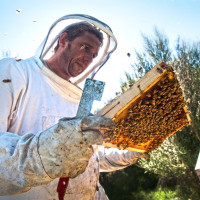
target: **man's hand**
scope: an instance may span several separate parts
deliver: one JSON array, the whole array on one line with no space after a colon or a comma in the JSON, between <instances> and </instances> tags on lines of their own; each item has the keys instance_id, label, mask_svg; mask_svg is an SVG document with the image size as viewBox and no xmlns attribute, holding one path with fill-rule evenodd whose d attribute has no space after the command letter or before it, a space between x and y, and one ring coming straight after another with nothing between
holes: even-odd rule
<instances>
[{"instance_id":1,"label":"man's hand","mask_svg":"<svg viewBox=\"0 0 200 200\"><path fill-rule=\"evenodd\" d=\"M64 118L60 120L58 124L55 125L41 133L39 140L39 152L42 162L47 173L52 179L59 177L68 177L73 178L80 174L84 172L88 164L89 159L93 155L93 151L92 144L102 145L103 140L102 136L100 132L104 130L108 130L114 128L115 124L111 119L106 118L102 117L89 116L82 118Z\"/></svg>"}]
</instances>

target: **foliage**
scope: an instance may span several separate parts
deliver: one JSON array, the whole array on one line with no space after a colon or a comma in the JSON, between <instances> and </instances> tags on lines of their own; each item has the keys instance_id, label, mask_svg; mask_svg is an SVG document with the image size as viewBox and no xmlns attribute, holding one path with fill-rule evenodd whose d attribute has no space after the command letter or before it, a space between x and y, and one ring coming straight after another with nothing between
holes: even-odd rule
<instances>
[{"instance_id":1,"label":"foliage","mask_svg":"<svg viewBox=\"0 0 200 200\"><path fill-rule=\"evenodd\" d=\"M174 190L174 189L158 187L158 189L149 192L143 191L142 190L137 193L134 197L133 199L142 200L173 200L186 200L190 199L187 195L183 194L182 195L179 188L178 188Z\"/></svg>"},{"instance_id":2,"label":"foliage","mask_svg":"<svg viewBox=\"0 0 200 200\"><path fill-rule=\"evenodd\" d=\"M154 31L155 36L152 38L147 36L143 34L143 38L145 46L144 45L145 50L147 53L147 58L149 58L151 64L152 63L154 65L158 63L161 60L165 61L163 62L168 62L171 60L171 56L172 50L170 50L169 45L169 39L163 34L159 32L157 28L155 28Z\"/></svg>"},{"instance_id":3,"label":"foliage","mask_svg":"<svg viewBox=\"0 0 200 200\"><path fill-rule=\"evenodd\" d=\"M200 61L199 57L200 53L200 43L198 42L192 44L188 44L184 41L180 42L180 38L178 38L176 46L176 54L170 57L168 56L164 56L164 53L152 53L157 52L153 47L153 52L147 49L152 47L154 45L149 45L150 41L146 42L146 51L151 53L149 55L151 58L153 55L153 61L157 61L163 58L168 57L170 60L169 64L171 64L175 70L178 78L181 84L186 100L188 100L188 107L191 112L190 116L192 120L192 125L189 127L187 127L175 135L166 140L161 147L151 153L151 158L149 163L141 162L140 164L148 170L155 173L160 174L163 176L178 176L185 173L189 169L193 170L197 159L200 146L200 137L198 133L200 132L200 120L199 116L200 102ZM160 41L160 46L159 50L170 48L168 47L162 47L169 44L165 41L169 41L163 35L161 38L161 34L157 34L156 37L160 37L150 43L157 43L154 41ZM145 38L145 42L149 39ZM158 56L156 60L156 55Z\"/></svg>"},{"instance_id":4,"label":"foliage","mask_svg":"<svg viewBox=\"0 0 200 200\"><path fill-rule=\"evenodd\" d=\"M199 187L196 183L193 178L188 179L188 173L184 176L179 176L179 179L174 178L168 179L159 178L156 174L149 173L145 173L145 169L139 168L136 164L122 170L119 170L114 172L106 173L101 173L100 181L104 188L110 200L142 200L186 200L190 199L194 200L198 200L200 195L198 191ZM193 187L188 187L191 185Z\"/></svg>"},{"instance_id":5,"label":"foliage","mask_svg":"<svg viewBox=\"0 0 200 200\"><path fill-rule=\"evenodd\" d=\"M138 70L142 68L140 71L140 77L142 76L161 60L165 61L168 64L172 65L174 69L181 84L182 88L184 92L185 98L188 102L188 107L191 112L192 125L189 127L187 127L174 136L171 137L164 142L161 147L156 150L151 152L151 158L149 162L145 161L140 162L140 165L149 171L159 174L163 176L177 176L185 173L186 169L193 169L196 162L198 153L200 148L200 134L199 136L200 130L200 42L194 42L193 45L180 40L180 38L177 39L175 50L172 55L173 50L169 46L169 40L166 35L162 34L155 28L154 33L155 31L154 37L150 37L143 35L144 45L144 52L140 53L136 52L136 62L131 65L138 69ZM123 87L123 92L125 89Z\"/></svg>"},{"instance_id":6,"label":"foliage","mask_svg":"<svg viewBox=\"0 0 200 200\"><path fill-rule=\"evenodd\" d=\"M170 175L171 176L177 176L181 175L185 173L188 166L180 159L180 155L183 155L187 153L185 149L175 145L177 137L173 136L166 140L165 141L159 148L155 150L150 153L150 160L143 160L139 161L139 164L144 168L156 174L159 174L166 177Z\"/></svg>"},{"instance_id":7,"label":"foliage","mask_svg":"<svg viewBox=\"0 0 200 200\"><path fill-rule=\"evenodd\" d=\"M126 81L124 83L121 78L121 80L120 81L121 83L120 86L123 93L125 91L132 86L135 82L134 77L133 79L133 75L132 77L128 72L125 72Z\"/></svg>"},{"instance_id":8,"label":"foliage","mask_svg":"<svg viewBox=\"0 0 200 200\"><path fill-rule=\"evenodd\" d=\"M143 34L142 35L144 43L144 49L145 51L141 53L137 51L135 51L136 57L136 62L134 62L131 66L132 70L132 74L125 72L126 77L129 76L123 82L121 79L121 85L131 81L131 80L129 79L134 77L134 80L132 79L132 81L137 81L140 78L145 74L154 66L160 61L163 60L164 62L168 62L171 61L172 51L169 47L169 40L165 35L160 33L156 27L154 31L155 36L152 38ZM130 52L126 55L131 58L131 56ZM126 89L121 87L122 91L125 91Z\"/></svg>"},{"instance_id":9,"label":"foliage","mask_svg":"<svg viewBox=\"0 0 200 200\"><path fill-rule=\"evenodd\" d=\"M135 165L131 165L133 166L128 167L123 170L119 170L114 172L106 173L101 173L100 180L100 181L106 192L110 200L120 200L137 199L137 193L143 190L148 191L146 192L156 189L157 184L158 180L158 176L154 174L150 173L145 173L144 169L140 168Z\"/></svg>"},{"instance_id":10,"label":"foliage","mask_svg":"<svg viewBox=\"0 0 200 200\"><path fill-rule=\"evenodd\" d=\"M181 181L177 181L177 185L188 195L189 195L199 190L199 182L194 171L195 166L200 148L200 122L199 114L200 104L200 56L200 42L195 42L191 44L181 41L179 37L177 41L174 55L170 54L171 50L167 50L168 54L166 56L163 52L159 54L155 48L156 44L160 44L158 50L158 51L162 51L170 48L167 41L166 36L157 33L154 40L150 41L149 38L145 37L146 50L154 65L160 60L168 59L167 63L171 65L175 70L183 91L186 99L188 103L188 108L191 112L190 116L192 120L191 126L187 127L180 131L175 135L169 138L157 149L151 152L151 158L148 163L145 161L140 161L140 166L145 168L148 171L161 175L162 179L165 177L165 180L171 178L177 180L183 180ZM183 187L187 184L187 188ZM200 192L196 192L198 196ZM153 45L149 44L153 43Z\"/></svg>"},{"instance_id":11,"label":"foliage","mask_svg":"<svg viewBox=\"0 0 200 200\"><path fill-rule=\"evenodd\" d=\"M176 69L178 77L183 87L183 90L187 100L188 100L188 106L191 112L191 117L192 121L191 130L196 136L199 141L200 141L200 134L199 136L200 130L200 42L194 42L193 44L189 44L183 41L181 42L179 38L178 38L176 47L177 57L175 57L174 61L172 64L175 69Z\"/></svg>"},{"instance_id":12,"label":"foliage","mask_svg":"<svg viewBox=\"0 0 200 200\"><path fill-rule=\"evenodd\" d=\"M159 175L158 188L150 191L146 188L135 190L130 186L132 189L132 193L129 192L129 196L122 199L175 199L200 199L199 185L199 181L194 170L200 148L200 42L188 43L178 38L174 49L169 48L169 40L166 35L162 34L155 28L153 37L142 35L144 42L144 51L140 53L136 51L136 61L131 66L133 70L133 74L126 74L127 80L121 82L121 88L122 92L129 88L129 83L133 83L143 76L147 72L160 61L162 60L173 67L181 84L190 114L192 121L191 126L186 127L167 139L165 141L159 148L150 153L150 160L141 159L138 163L147 172L153 173ZM118 195L121 192L125 194L124 190L118 188L117 191ZM146 178L144 174L140 174L142 180ZM123 187L129 187L124 180ZM132 183L137 184L139 183L135 179ZM116 180L112 178L115 175L111 175L110 180ZM115 190L113 185L112 190ZM127 55L130 56L129 52ZM148 177L146 179L148 182ZM120 199L116 197L115 199Z\"/></svg>"}]
</instances>

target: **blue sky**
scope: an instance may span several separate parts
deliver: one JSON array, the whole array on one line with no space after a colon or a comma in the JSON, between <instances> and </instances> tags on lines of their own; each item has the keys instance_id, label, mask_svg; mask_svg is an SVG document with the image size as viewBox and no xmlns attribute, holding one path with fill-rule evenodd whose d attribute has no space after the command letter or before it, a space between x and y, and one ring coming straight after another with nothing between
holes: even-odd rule
<instances>
[{"instance_id":1,"label":"blue sky","mask_svg":"<svg viewBox=\"0 0 200 200\"><path fill-rule=\"evenodd\" d=\"M142 43L141 32L149 35L153 35L153 30L155 26L169 37L172 47L179 34L184 40L193 41L200 40L200 0L113 0L58 0L0 0L0 58L3 51L9 51L12 57L26 58L32 56L37 47L45 36L49 28L53 22L62 16L75 13L86 14L93 16L108 24L112 29L118 41L118 48L97 78L106 81L105 97L108 99L114 96L115 92L119 91L119 80L123 75L123 71L130 66L130 58L125 55L129 52L134 52L134 49L138 50L142 50ZM15 9L21 9L21 12L17 14ZM33 22L34 19L38 22Z\"/></svg>"}]
</instances>

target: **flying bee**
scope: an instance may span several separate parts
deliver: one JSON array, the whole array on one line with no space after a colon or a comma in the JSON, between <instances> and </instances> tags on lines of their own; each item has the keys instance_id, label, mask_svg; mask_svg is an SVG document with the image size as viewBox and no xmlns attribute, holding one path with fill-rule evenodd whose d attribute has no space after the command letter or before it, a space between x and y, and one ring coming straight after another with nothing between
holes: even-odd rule
<instances>
[{"instance_id":1,"label":"flying bee","mask_svg":"<svg viewBox=\"0 0 200 200\"><path fill-rule=\"evenodd\" d=\"M11 82L11 79L6 79L2 80L3 83L7 83Z\"/></svg>"}]
</instances>

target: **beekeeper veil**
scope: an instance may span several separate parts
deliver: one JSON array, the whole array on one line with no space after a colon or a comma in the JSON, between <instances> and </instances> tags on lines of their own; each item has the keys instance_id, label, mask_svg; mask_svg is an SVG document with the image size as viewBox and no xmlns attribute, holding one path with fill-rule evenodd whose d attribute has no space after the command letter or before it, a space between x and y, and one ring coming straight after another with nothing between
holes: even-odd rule
<instances>
[{"instance_id":1,"label":"beekeeper veil","mask_svg":"<svg viewBox=\"0 0 200 200\"><path fill-rule=\"evenodd\" d=\"M73 15L67 15L62 17L55 22L51 27L49 31L47 36L38 50L37 53L41 61L44 61L49 59L55 52L55 48L58 42L58 40L60 36L68 27L74 23L84 22L88 23L93 26L103 34L103 42L98 54L98 55L93 61L87 68L87 69L78 76L74 78L70 78L70 82L74 85L78 85L82 82L88 77L93 78L98 71L105 63L109 58L113 51L116 49L117 45L117 41L113 34L111 29L109 26L95 18L87 15L75 14L71 14Z\"/></svg>"}]
</instances>

